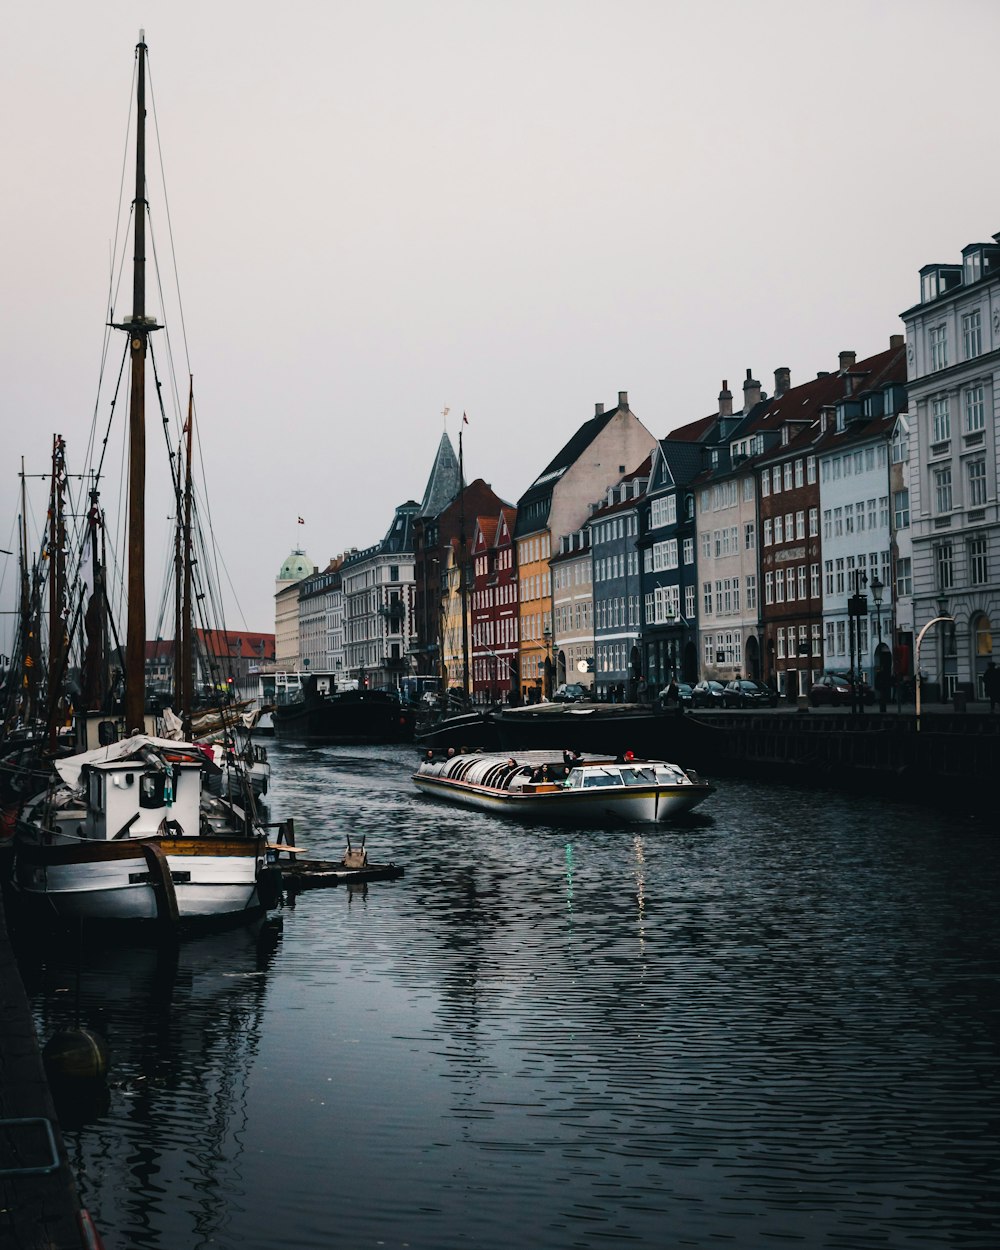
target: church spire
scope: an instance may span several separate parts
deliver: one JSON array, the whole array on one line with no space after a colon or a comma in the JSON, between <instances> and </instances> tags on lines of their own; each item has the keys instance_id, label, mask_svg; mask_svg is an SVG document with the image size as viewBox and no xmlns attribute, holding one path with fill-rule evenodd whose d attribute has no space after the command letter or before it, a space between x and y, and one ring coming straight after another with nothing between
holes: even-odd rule
<instances>
[{"instance_id":1,"label":"church spire","mask_svg":"<svg viewBox=\"0 0 1000 1250\"><path fill-rule=\"evenodd\" d=\"M436 517L458 496L462 489L462 484L458 459L446 431L441 438L420 506L419 513L421 517Z\"/></svg>"}]
</instances>

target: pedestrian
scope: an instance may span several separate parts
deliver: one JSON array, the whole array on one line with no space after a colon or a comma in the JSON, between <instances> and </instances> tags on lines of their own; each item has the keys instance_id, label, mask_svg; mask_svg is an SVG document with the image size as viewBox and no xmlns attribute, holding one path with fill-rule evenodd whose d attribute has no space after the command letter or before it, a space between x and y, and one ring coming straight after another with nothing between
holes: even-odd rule
<instances>
[{"instance_id":1,"label":"pedestrian","mask_svg":"<svg viewBox=\"0 0 1000 1250\"><path fill-rule=\"evenodd\" d=\"M987 665L983 679L984 690L990 702L990 713L994 712L1000 699L1000 671L992 660Z\"/></svg>"}]
</instances>

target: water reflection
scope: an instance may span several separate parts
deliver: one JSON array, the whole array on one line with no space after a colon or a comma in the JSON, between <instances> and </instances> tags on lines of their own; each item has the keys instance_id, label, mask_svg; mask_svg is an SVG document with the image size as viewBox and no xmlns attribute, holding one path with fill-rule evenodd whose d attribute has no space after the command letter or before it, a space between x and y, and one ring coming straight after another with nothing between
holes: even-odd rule
<instances>
[{"instance_id":1,"label":"water reflection","mask_svg":"<svg viewBox=\"0 0 1000 1250\"><path fill-rule=\"evenodd\" d=\"M920 811L813 792L724 781L694 822L671 829L614 829L573 835L444 806L411 790L405 751L277 747L274 751L273 815L296 815L296 844L328 858L365 832L371 857L404 863L407 875L352 896L341 888L303 893L284 913L284 936L265 978L226 955L216 1001L203 1010L174 975L167 1006L140 992L135 1016L115 1005L115 1029L130 1037L128 1071L107 1116L74 1139L92 1207L112 1217L122 1245L209 1245L242 1250L377 1245L431 1248L710 1245L992 1247L998 1217L996 1084L1000 1073L1000 929L994 895L1000 856L994 830ZM193 1103L211 1093L231 1110L198 1120ZM52 1010L53 985L35 994L40 1013ZM156 1080L130 1091L127 1074Z\"/></svg>"},{"instance_id":2,"label":"water reflection","mask_svg":"<svg viewBox=\"0 0 1000 1250\"><path fill-rule=\"evenodd\" d=\"M34 948L22 956L23 975L34 1005L37 1031L43 1041L64 1030L83 1027L98 1033L109 1044L110 1060L107 1085L55 1090L67 1149L84 1201L108 1235L108 1246L172 1247L178 1244L208 1244L223 1231L229 1218L229 1200L241 1191L241 1140L247 1126L246 1088L261 1042L260 1023L266 973L277 947L281 920L271 921L169 947L121 946L89 941L85 932L78 944Z\"/></svg>"}]
</instances>

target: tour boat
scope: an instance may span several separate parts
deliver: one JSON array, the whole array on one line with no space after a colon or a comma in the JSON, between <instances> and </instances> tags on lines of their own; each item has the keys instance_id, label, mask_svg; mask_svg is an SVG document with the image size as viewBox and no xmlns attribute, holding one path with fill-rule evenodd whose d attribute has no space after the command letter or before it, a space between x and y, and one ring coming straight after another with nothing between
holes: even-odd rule
<instances>
[{"instance_id":1,"label":"tour boat","mask_svg":"<svg viewBox=\"0 0 1000 1250\"><path fill-rule=\"evenodd\" d=\"M630 751L617 759L566 757L548 752L522 752L515 756L475 753L426 758L413 775L414 784L423 792L461 805L538 820L585 825L604 825L620 822L665 822L691 811L711 793L712 787L694 773L666 761L632 758Z\"/></svg>"}]
</instances>

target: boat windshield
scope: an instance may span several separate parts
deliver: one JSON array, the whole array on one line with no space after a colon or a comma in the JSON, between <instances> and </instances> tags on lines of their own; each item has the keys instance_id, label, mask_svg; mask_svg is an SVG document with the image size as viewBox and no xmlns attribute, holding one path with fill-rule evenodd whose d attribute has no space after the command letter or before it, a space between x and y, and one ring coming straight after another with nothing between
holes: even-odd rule
<instances>
[{"instance_id":1,"label":"boat windshield","mask_svg":"<svg viewBox=\"0 0 1000 1250\"><path fill-rule=\"evenodd\" d=\"M668 764L659 764L656 769L656 781L661 784L675 785L687 783L689 779L682 769L676 767Z\"/></svg>"},{"instance_id":2,"label":"boat windshield","mask_svg":"<svg viewBox=\"0 0 1000 1250\"><path fill-rule=\"evenodd\" d=\"M584 788L610 787L624 785L620 769L607 769L603 768L599 770L588 770L583 781Z\"/></svg>"},{"instance_id":3,"label":"boat windshield","mask_svg":"<svg viewBox=\"0 0 1000 1250\"><path fill-rule=\"evenodd\" d=\"M655 769L651 766L621 768L621 772L625 785L648 785L655 784L656 778Z\"/></svg>"}]
</instances>

